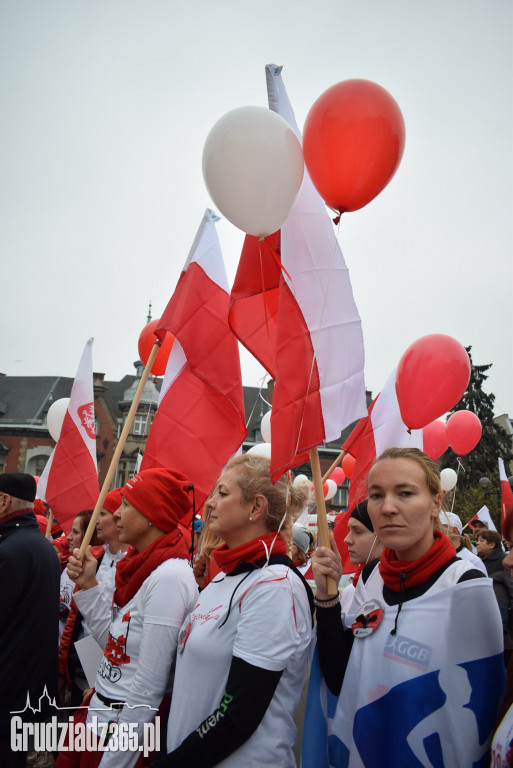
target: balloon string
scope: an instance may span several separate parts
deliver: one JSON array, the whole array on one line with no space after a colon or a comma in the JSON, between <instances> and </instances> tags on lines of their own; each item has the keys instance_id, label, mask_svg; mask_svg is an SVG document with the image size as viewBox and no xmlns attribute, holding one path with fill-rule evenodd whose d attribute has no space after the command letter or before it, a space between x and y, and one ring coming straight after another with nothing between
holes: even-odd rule
<instances>
[{"instance_id":1,"label":"balloon string","mask_svg":"<svg viewBox=\"0 0 513 768\"><path fill-rule=\"evenodd\" d=\"M264 402L268 402L260 395L265 383L265 379L268 377L266 373L260 380L259 390L258 395L246 423L246 430L250 423L257 405L259 401L259 396ZM269 407L271 405L268 403Z\"/></svg>"},{"instance_id":2,"label":"balloon string","mask_svg":"<svg viewBox=\"0 0 513 768\"><path fill-rule=\"evenodd\" d=\"M455 500L457 484L458 474L459 474L460 466L463 470L463 467L460 461L460 457L457 457L457 463L458 465L456 475L457 473L456 483L453 490L453 495L451 507L451 513L453 512Z\"/></svg>"},{"instance_id":3,"label":"balloon string","mask_svg":"<svg viewBox=\"0 0 513 768\"><path fill-rule=\"evenodd\" d=\"M276 252L271 246L267 239L263 239L271 255L282 272L286 275L290 282L292 289L294 295L295 295L295 291L293 282L292 278L284 266L281 260L278 256Z\"/></svg>"}]
</instances>

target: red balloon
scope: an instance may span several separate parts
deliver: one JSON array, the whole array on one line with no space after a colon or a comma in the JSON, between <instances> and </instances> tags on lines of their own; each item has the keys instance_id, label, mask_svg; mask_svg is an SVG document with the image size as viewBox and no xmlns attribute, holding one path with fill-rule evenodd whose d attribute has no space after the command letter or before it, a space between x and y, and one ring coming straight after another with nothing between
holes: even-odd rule
<instances>
[{"instance_id":1,"label":"red balloon","mask_svg":"<svg viewBox=\"0 0 513 768\"><path fill-rule=\"evenodd\" d=\"M449 442L447 434L447 427L445 423L435 420L423 428L423 450L430 458L434 459L438 458L446 451L449 446Z\"/></svg>"},{"instance_id":2,"label":"red balloon","mask_svg":"<svg viewBox=\"0 0 513 768\"><path fill-rule=\"evenodd\" d=\"M344 482L345 476L344 470L340 467L336 467L333 471L329 477L329 479L332 479L337 485L341 485Z\"/></svg>"},{"instance_id":3,"label":"red balloon","mask_svg":"<svg viewBox=\"0 0 513 768\"><path fill-rule=\"evenodd\" d=\"M397 368L395 385L402 421L410 429L421 429L444 414L458 403L465 391L470 377L470 363L468 355L464 347L452 337L441 334L432 334L416 340L404 353Z\"/></svg>"},{"instance_id":4,"label":"red balloon","mask_svg":"<svg viewBox=\"0 0 513 768\"><path fill-rule=\"evenodd\" d=\"M355 462L355 458L350 454L346 454L342 461L342 468L347 478L351 479L353 474Z\"/></svg>"},{"instance_id":5,"label":"red balloon","mask_svg":"<svg viewBox=\"0 0 513 768\"><path fill-rule=\"evenodd\" d=\"M461 410L453 413L449 418L447 422L447 432L450 446L459 457L468 453L477 445L481 437L482 431L482 426L479 417L473 412L466 410Z\"/></svg>"},{"instance_id":6,"label":"red balloon","mask_svg":"<svg viewBox=\"0 0 513 768\"><path fill-rule=\"evenodd\" d=\"M336 84L323 93L312 106L306 118L303 134L303 151L305 163L313 183L326 204L340 213L358 210L367 204L378 195L394 176L403 154L405 139L404 119L398 105L391 95L380 85L364 79L351 79Z\"/></svg>"},{"instance_id":7,"label":"red balloon","mask_svg":"<svg viewBox=\"0 0 513 768\"><path fill-rule=\"evenodd\" d=\"M146 365L153 347L157 338L154 332L160 320L160 317L148 323L141 332L138 342L138 350L141 361ZM155 376L160 376L164 374L166 369L168 359L174 340L174 335L166 331L163 342L156 356L150 373Z\"/></svg>"}]
</instances>

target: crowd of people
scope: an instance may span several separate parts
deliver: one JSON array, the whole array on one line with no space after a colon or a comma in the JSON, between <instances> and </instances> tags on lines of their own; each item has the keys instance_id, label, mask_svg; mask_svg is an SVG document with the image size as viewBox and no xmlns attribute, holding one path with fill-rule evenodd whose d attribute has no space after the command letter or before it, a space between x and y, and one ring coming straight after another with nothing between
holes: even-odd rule
<instances>
[{"instance_id":1,"label":"crowd of people","mask_svg":"<svg viewBox=\"0 0 513 768\"><path fill-rule=\"evenodd\" d=\"M368 475L368 498L350 511L345 542L355 572L348 587L333 533L328 546L319 546L309 526L299 524L309 504L309 485L293 485L287 475L271 484L268 459L250 453L230 459L197 519L190 479L168 468L143 470L106 496L94 537L82 555L80 548L92 512L88 509L76 516L67 539L47 540L43 522L34 516L35 479L23 473L0 474L0 562L4 609L0 632L0 765L9 768L54 765L58 768L140 768L232 766L295 768L303 745L315 735L316 748L303 748L302 768L321 766L375 768L513 766L513 636L511 622L513 599L513 553L505 553L502 542L513 545L513 509L500 535L483 527L471 543L457 514L444 510L438 465L417 449L390 448L377 458ZM14 714L26 723L62 718L63 711L92 734L93 747L74 742L69 727L59 749L39 751L36 741L13 748L11 729ZM98 750L125 726L135 745L143 745L149 724L159 721L161 738L149 755L142 748ZM102 657L93 683L84 670L74 643L91 635ZM298 706L308 688L305 712Z\"/></svg>"}]
</instances>

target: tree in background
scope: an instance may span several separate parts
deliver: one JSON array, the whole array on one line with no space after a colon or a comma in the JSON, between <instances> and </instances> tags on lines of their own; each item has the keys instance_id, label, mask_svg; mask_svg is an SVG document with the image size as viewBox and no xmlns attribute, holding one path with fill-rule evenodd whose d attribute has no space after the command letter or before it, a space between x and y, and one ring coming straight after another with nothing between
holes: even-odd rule
<instances>
[{"instance_id":1,"label":"tree in background","mask_svg":"<svg viewBox=\"0 0 513 768\"><path fill-rule=\"evenodd\" d=\"M480 419L483 431L479 444L468 454L460 458L461 466L458 470L456 454L450 449L441 456L441 468L450 467L458 471L458 480L453 511L459 514L464 523L471 519L483 505L487 506L496 525L499 530L500 487L498 473L498 458L501 457L506 463L513 460L511 439L503 428L494 422L494 408L495 394L485 394L482 388L488 376L486 372L491 368L491 364L483 365L474 365L471 355L471 345L466 350L470 358L471 372L468 387L461 399L448 414L461 410L473 411ZM487 488L480 487L479 480L483 477L489 477L490 483Z\"/></svg>"}]
</instances>

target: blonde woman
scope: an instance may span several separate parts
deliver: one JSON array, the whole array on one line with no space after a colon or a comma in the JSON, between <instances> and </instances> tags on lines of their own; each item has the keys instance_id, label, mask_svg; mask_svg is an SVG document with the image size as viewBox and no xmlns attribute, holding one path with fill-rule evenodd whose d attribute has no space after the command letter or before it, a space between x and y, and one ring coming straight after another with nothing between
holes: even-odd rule
<instances>
[{"instance_id":1,"label":"blonde woman","mask_svg":"<svg viewBox=\"0 0 513 768\"><path fill-rule=\"evenodd\" d=\"M327 591L326 576L336 577L340 568L336 546L319 548L312 558L317 587L316 592L318 649L323 675L331 692L339 695L328 749L337 753L337 765L371 768L445 765L454 768L485 765L489 737L503 684L502 627L491 581L458 557L448 538L434 527L442 505L438 466L418 449L390 448L377 458L368 475L368 511L375 532L384 546L380 559L364 568L356 588L350 616L342 616L338 596Z\"/></svg>"},{"instance_id":2,"label":"blonde woman","mask_svg":"<svg viewBox=\"0 0 513 768\"><path fill-rule=\"evenodd\" d=\"M246 454L230 460L208 503L210 532L225 541L223 545L213 550L213 557L221 570L200 595L198 603L181 629L168 732L168 756L157 765L247 768L268 765L292 768L296 765L292 750L297 735L293 717L301 693L312 627L311 592L287 556L287 545L279 530L290 523L290 515L304 506L304 492L288 486L284 476L274 486L270 480L270 464L268 459Z\"/></svg>"}]
</instances>

